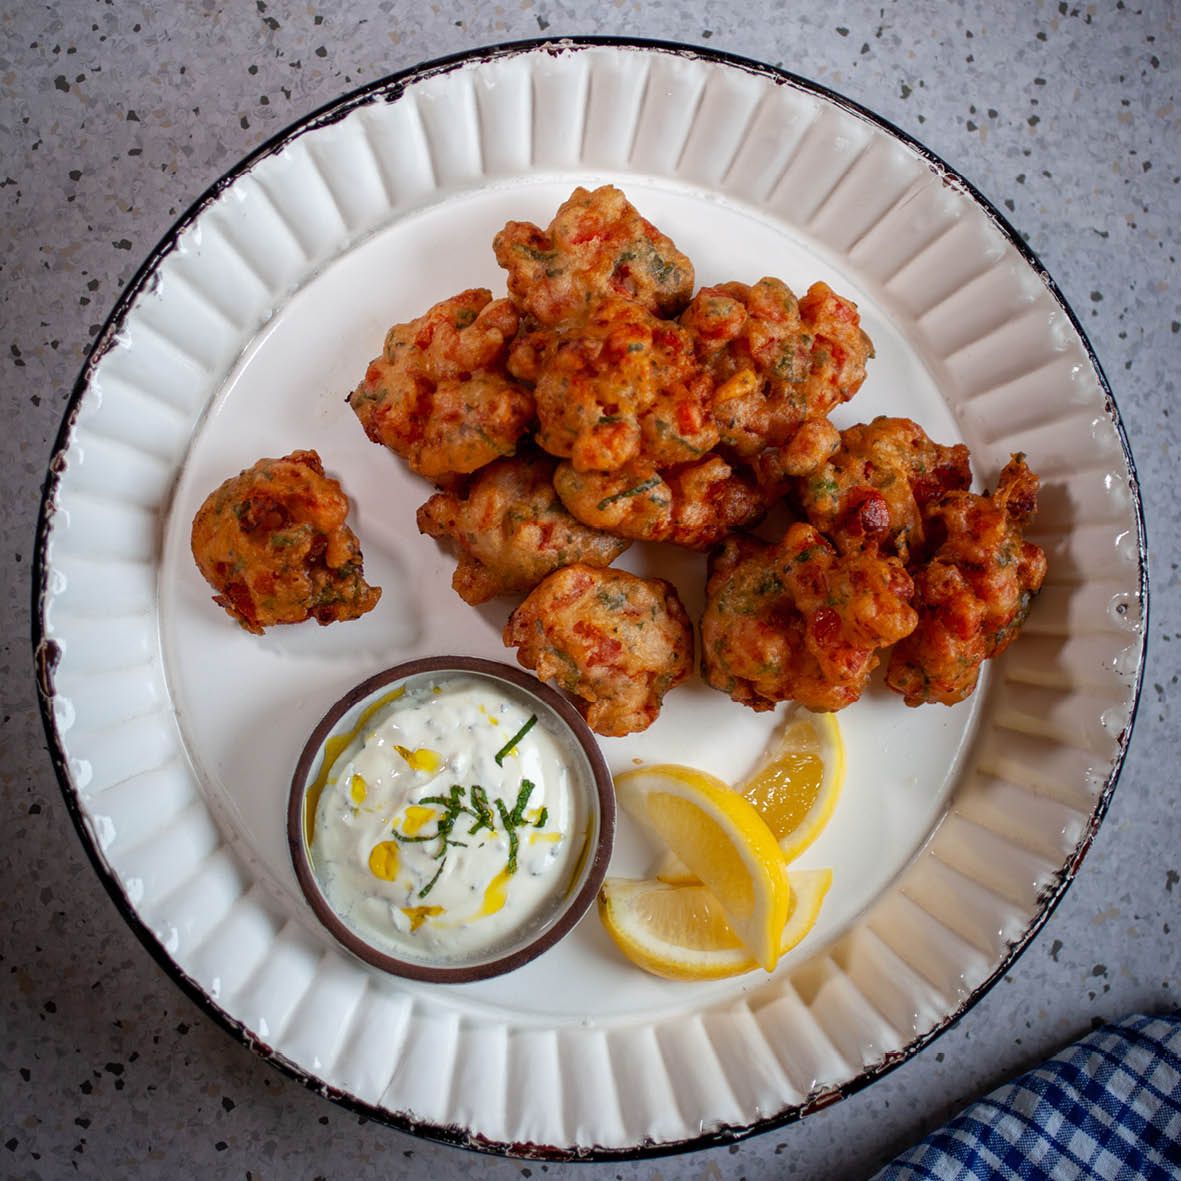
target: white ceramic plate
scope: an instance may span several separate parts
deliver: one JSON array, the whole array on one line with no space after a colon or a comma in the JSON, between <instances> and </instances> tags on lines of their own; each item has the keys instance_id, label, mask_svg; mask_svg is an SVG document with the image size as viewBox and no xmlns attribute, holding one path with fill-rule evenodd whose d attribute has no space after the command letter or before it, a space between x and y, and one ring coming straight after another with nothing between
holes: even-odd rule
<instances>
[{"instance_id":1,"label":"white ceramic plate","mask_svg":"<svg viewBox=\"0 0 1181 1181\"><path fill-rule=\"evenodd\" d=\"M47 484L41 535L38 651L47 724L64 791L99 872L131 924L173 976L246 1042L323 1092L406 1129L504 1152L611 1156L699 1145L788 1121L864 1083L924 1044L988 986L1039 927L1077 867L1106 806L1131 728L1142 656L1146 577L1137 491L1113 402L1074 317L1007 225L961 180L901 134L835 96L764 66L671 46L565 43L481 52L419 69L349 97L274 140L197 203L141 271L114 313L79 382ZM300 895L284 844L285 793L295 758L327 703L379 668L425 653L506 657L498 638L509 604L469 609L448 588L452 562L413 525L427 486L364 436L344 400L392 324L469 285L504 289L489 243L508 218L547 222L574 184L615 183L695 261L699 283L777 275L799 291L818 278L856 299L878 351L862 393L840 412L840 426L884 413L912 415L939 441L969 443L978 480L991 485L1010 452L1024 449L1044 485L1034 538L1049 551L1049 577L1024 634L965 705L908 710L879 684L839 718L848 744L848 783L834 821L800 864L833 866L836 879L815 932L769 977L681 986L648 977L621 961L592 913L562 945L510 976L465 987L434 987L389 979L340 950L317 924ZM385 588L379 608L357 623L246 635L213 605L187 550L190 521L206 491L256 459L314 446L351 495L369 579ZM673 693L646 734L602 742L614 770L640 759L685 761L732 779L752 766L775 723L696 683ZM702 603L703 559L635 546L623 565L672 577L692 614ZM612 873L643 874L652 852L622 823Z\"/></svg>"}]
</instances>

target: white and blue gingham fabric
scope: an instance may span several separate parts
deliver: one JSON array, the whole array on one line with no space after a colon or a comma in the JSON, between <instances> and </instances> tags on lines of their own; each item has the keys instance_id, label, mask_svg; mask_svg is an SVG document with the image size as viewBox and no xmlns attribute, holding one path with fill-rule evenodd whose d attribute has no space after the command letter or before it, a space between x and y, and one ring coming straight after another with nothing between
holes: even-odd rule
<instances>
[{"instance_id":1,"label":"white and blue gingham fabric","mask_svg":"<svg viewBox=\"0 0 1181 1181\"><path fill-rule=\"evenodd\" d=\"M898 1157L875 1176L874 1181L1120 1181L1178 1181L1181 1177L1181 1015L1166 1017L1134 1016L1096 1030L1036 1068L978 1101Z\"/></svg>"}]
</instances>

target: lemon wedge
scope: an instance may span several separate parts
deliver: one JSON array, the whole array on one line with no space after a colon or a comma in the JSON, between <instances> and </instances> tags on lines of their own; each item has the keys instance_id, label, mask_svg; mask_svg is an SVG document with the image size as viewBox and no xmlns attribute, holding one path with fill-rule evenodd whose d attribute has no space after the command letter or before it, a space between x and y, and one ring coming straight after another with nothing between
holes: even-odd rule
<instances>
[{"instance_id":1,"label":"lemon wedge","mask_svg":"<svg viewBox=\"0 0 1181 1181\"><path fill-rule=\"evenodd\" d=\"M617 946L636 965L656 975L682 981L719 979L750 972L759 966L732 930L721 907L707 888L701 885L670 885L653 879L635 880L608 878L601 889L598 902L601 919ZM830 869L788 871L786 876L791 896L787 919L780 933L778 952L781 956L795 947L814 926L833 877Z\"/></svg>"},{"instance_id":2,"label":"lemon wedge","mask_svg":"<svg viewBox=\"0 0 1181 1181\"><path fill-rule=\"evenodd\" d=\"M673 765L657 765L623 773L614 780L620 806L656 834L715 898L732 932L755 963L770 972L779 958L779 939L788 915L790 892L783 869L783 860L775 836L751 803L716 777L690 768Z\"/></svg>"},{"instance_id":3,"label":"lemon wedge","mask_svg":"<svg viewBox=\"0 0 1181 1181\"><path fill-rule=\"evenodd\" d=\"M755 807L777 839L784 861L790 863L814 842L833 815L845 777L845 749L835 714L815 714L800 707L788 715L777 741L750 777L735 788ZM656 876L668 884L689 884L697 880L681 859L668 852L658 866Z\"/></svg>"}]
</instances>

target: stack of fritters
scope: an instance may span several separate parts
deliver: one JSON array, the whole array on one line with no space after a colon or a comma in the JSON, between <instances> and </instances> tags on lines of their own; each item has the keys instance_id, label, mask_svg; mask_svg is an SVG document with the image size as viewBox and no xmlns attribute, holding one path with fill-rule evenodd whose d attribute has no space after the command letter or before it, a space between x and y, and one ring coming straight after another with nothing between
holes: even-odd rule
<instances>
[{"instance_id":1,"label":"stack of fritters","mask_svg":"<svg viewBox=\"0 0 1181 1181\"><path fill-rule=\"evenodd\" d=\"M884 649L894 644L885 679L911 706L926 702L957 703L972 694L983 661L1002 652L1015 637L1045 574L1045 554L1021 535L1036 506L1038 481L1019 454L1004 468L994 496L971 494L968 448L934 444L916 423L906 418L880 418L844 431L837 453L810 475L797 480L792 499L808 523L792 524L778 545L743 536L726 540L711 556L706 609L702 622L703 670L708 683L758 710L791 699L815 710L837 710L859 698Z\"/></svg>"},{"instance_id":2,"label":"stack of fritters","mask_svg":"<svg viewBox=\"0 0 1181 1181\"><path fill-rule=\"evenodd\" d=\"M972 495L966 447L940 447L906 419L883 419L839 433L827 416L861 387L873 349L853 303L816 282L800 300L778 278L695 289L692 263L615 188L576 189L547 228L511 221L494 239L495 257L508 273L508 299L475 289L441 302L416 321L394 326L350 401L370 438L387 446L442 489L418 510L419 529L454 545L460 556L453 587L470 604L502 594L528 593L504 631L522 662L572 692L600 734L642 730L656 717L664 693L687 677L692 664L693 630L670 584L606 569L632 540L662 541L712 553L702 632L704 674L709 683L758 710L791 699L817 709L838 709L858 698L883 649L897 643L887 680L910 703L959 700L973 689L981 661L1010 643L1044 574L1044 555L1020 536L1036 502L1037 480L1016 456L993 497ZM743 532L781 502L800 517L775 545Z\"/></svg>"}]
</instances>

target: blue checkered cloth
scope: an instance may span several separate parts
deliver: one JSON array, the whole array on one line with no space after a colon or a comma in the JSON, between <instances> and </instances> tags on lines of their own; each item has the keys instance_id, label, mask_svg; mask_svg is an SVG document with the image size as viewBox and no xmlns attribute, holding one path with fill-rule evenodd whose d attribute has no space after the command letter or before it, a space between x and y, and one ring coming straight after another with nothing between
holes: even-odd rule
<instances>
[{"instance_id":1,"label":"blue checkered cloth","mask_svg":"<svg viewBox=\"0 0 1181 1181\"><path fill-rule=\"evenodd\" d=\"M1181 1176L1181 1015L1166 1017L1134 1016L1095 1031L1036 1068L978 1101L897 1158L875 1176L874 1181L1087 1181L1177 1181Z\"/></svg>"}]
</instances>

